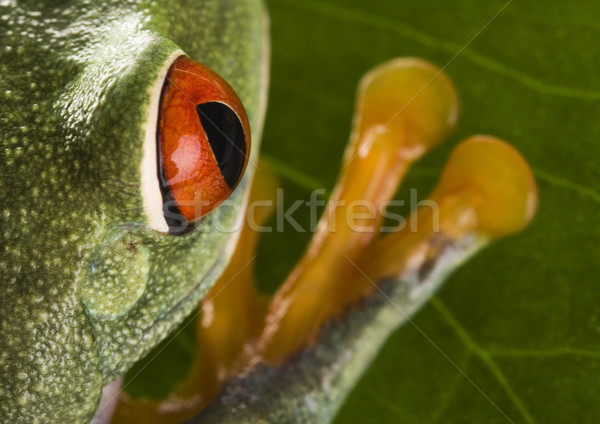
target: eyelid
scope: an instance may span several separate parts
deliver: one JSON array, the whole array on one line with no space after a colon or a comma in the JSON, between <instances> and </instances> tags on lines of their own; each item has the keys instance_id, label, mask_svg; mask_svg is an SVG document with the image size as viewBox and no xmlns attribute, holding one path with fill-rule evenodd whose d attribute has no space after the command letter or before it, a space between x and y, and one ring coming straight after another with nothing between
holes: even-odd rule
<instances>
[{"instance_id":1,"label":"eyelid","mask_svg":"<svg viewBox=\"0 0 600 424\"><path fill-rule=\"evenodd\" d=\"M144 210L147 217L149 226L154 230L161 233L169 233L169 227L165 219L163 212L163 201L157 170L157 155L156 142L159 110L162 90L169 70L174 62L185 53L179 49L170 54L159 71L155 82L149 91L149 95L150 99L147 110L147 120L144 125L145 131L144 130L143 154L141 166L141 188Z\"/></svg>"}]
</instances>

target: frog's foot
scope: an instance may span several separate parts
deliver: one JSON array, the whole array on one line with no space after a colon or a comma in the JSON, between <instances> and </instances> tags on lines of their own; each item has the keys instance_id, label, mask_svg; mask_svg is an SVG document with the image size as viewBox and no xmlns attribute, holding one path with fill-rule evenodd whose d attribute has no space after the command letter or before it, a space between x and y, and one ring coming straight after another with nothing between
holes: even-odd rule
<instances>
[{"instance_id":1,"label":"frog's foot","mask_svg":"<svg viewBox=\"0 0 600 424\"><path fill-rule=\"evenodd\" d=\"M159 403L136 401L125 396L117 412L117 422L179 422L195 415L193 422L203 423L244 422L329 422L390 333L414 314L429 298L453 269L491 240L518 231L530 221L536 209L537 195L531 171L521 156L509 144L489 136L474 136L462 142L452 153L438 183L427 201L422 201L406 220L397 219L398 226L384 227L383 218L392 216L385 208L411 164L448 135L456 123L458 104L453 86L440 69L416 59L401 59L384 64L367 74L360 85L353 133L345 156L342 173L306 253L272 299L265 299L255 289L251 266L246 266L254 255L257 233L248 227L242 230L241 241L228 269L203 303L197 331L197 359L189 376L166 401ZM249 203L272 197L276 185L264 173L257 176ZM248 209L264 213L251 222L264 221L266 208Z\"/></svg>"}]
</instances>

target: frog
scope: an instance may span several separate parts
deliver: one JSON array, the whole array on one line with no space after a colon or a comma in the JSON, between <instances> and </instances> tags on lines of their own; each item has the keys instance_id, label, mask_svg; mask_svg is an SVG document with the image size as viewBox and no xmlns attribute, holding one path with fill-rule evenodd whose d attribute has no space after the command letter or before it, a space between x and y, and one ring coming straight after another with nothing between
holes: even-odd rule
<instances>
[{"instance_id":1,"label":"frog","mask_svg":"<svg viewBox=\"0 0 600 424\"><path fill-rule=\"evenodd\" d=\"M217 230L214 222L233 227L239 216L254 172L266 102L269 55L268 19L262 0L114 0L6 1L0 2L0 159L0 422L23 423L90 423L98 407L104 387L119 377L175 328L207 293L227 263L237 239L237 232ZM252 141L247 170L228 194L227 205L217 206L210 214L179 232L170 230L161 216L161 187L157 186L157 123L163 89L173 62L182 57L190 58L210 74L223 78L243 104Z\"/></svg>"},{"instance_id":2,"label":"frog","mask_svg":"<svg viewBox=\"0 0 600 424\"><path fill-rule=\"evenodd\" d=\"M250 270L257 234L248 233L244 207L255 193L274 185L261 175L258 153L266 106L270 57L267 13L262 0L109 0L57 0L46 2L0 0L0 147L0 423L64 423L107 422L106 406L119 397L119 378L191 314L200 315L195 367L189 377L198 390L178 407L202 406L184 413L191 423L331 422L390 334L412 318L456 268L490 242L521 230L534 218L538 194L530 166L510 144L489 135L470 136L454 149L425 208L418 206L388 234L358 230L348 224L330 232L330 224L361 202L369 201L375 213L356 217L361 228L370 221L376 230L382 225L386 202L393 197L407 170L425 153L447 138L457 123L458 92L441 68L417 58L394 59L369 71L359 83L355 114L340 176L304 256L270 300L256 292ZM138 410L164 421L174 405L147 404ZM224 353L216 367L208 358L214 348ZM224 291L237 276L237 290ZM259 196L251 209L265 201Z\"/></svg>"}]
</instances>

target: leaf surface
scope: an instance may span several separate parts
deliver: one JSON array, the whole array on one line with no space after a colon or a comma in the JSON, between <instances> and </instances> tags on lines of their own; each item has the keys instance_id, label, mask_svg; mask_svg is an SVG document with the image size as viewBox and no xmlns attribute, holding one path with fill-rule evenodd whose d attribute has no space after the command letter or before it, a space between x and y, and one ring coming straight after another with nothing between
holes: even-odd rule
<instances>
[{"instance_id":1,"label":"leaf surface","mask_svg":"<svg viewBox=\"0 0 600 424\"><path fill-rule=\"evenodd\" d=\"M457 86L462 108L459 126L452 138L421 161L409 175L398 197L408 200L409 187L418 189L419 197L426 197L451 150L461 139L478 132L502 137L518 148L533 167L541 195L538 214L531 226L520 234L494 244L466 264L449 279L437 297L408 325L396 332L337 417L339 423L465 423L532 423L599 422L600 410L598 399L600 352L600 247L599 207L600 203L600 119L600 49L595 47L600 36L599 5L585 1L452 1L271 0L273 59L271 94L262 153L272 160L285 188L285 204L308 198L311 188L333 187L350 127L356 83L369 68L398 56L418 56L442 66ZM257 268L263 288L271 289L284 278L311 235L289 230L284 233L264 234ZM308 230L309 216L301 212L293 216Z\"/></svg>"}]
</instances>

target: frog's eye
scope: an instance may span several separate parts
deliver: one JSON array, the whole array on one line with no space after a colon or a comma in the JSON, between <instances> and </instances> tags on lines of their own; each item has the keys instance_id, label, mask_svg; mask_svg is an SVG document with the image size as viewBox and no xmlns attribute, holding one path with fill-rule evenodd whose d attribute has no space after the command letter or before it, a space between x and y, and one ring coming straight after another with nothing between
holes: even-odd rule
<instances>
[{"instance_id":1,"label":"frog's eye","mask_svg":"<svg viewBox=\"0 0 600 424\"><path fill-rule=\"evenodd\" d=\"M231 87L219 76L211 70L185 56L181 56L175 60L169 69L161 90L156 131L156 165L162 206L161 211L155 210L159 203L154 201L155 208L149 214L152 227L160 231L181 234L191 229L198 220L210 212L229 197L241 179L247 163L250 149L250 134L248 121L243 105Z\"/></svg>"}]
</instances>

